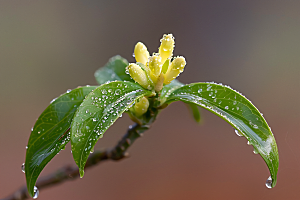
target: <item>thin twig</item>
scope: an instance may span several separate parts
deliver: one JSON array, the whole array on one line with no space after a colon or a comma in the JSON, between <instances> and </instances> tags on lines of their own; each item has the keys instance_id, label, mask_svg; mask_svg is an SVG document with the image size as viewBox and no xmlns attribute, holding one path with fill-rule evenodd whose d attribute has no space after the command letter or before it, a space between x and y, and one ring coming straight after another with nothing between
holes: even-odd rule
<instances>
[{"instance_id":1,"label":"thin twig","mask_svg":"<svg viewBox=\"0 0 300 200\"><path fill-rule=\"evenodd\" d=\"M116 146L111 149L108 149L104 151L96 151L88 157L88 159L86 163L85 168L86 169L99 163L106 160L120 160L128 156L126 151L131 145L135 140L141 136L143 132L150 128L148 127L150 126L144 125L135 124L135 125L129 127L126 133ZM46 176L39 178L36 184L37 188L41 190L47 187L61 183L67 180L72 180L79 177L79 171L77 166L72 166L68 165L61 168L55 172ZM30 198L30 197L27 191L27 187L23 186L16 191L11 195L2 200L24 200Z\"/></svg>"}]
</instances>

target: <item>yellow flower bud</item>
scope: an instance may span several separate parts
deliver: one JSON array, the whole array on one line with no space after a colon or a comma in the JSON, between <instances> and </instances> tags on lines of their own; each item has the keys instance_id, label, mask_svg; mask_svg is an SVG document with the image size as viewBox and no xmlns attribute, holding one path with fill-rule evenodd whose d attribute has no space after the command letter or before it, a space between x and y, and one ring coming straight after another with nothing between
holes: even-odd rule
<instances>
[{"instance_id":1,"label":"yellow flower bud","mask_svg":"<svg viewBox=\"0 0 300 200\"><path fill-rule=\"evenodd\" d=\"M149 58L149 63L148 63L150 71L150 76L153 82L156 83L158 77L161 73L163 63L160 61L162 60L160 56L154 55Z\"/></svg>"},{"instance_id":2,"label":"yellow flower bud","mask_svg":"<svg viewBox=\"0 0 300 200\"><path fill-rule=\"evenodd\" d=\"M168 84L173 80L182 72L183 72L184 68L186 64L185 58L183 57L178 57L172 61L165 75L164 83L167 84Z\"/></svg>"},{"instance_id":3,"label":"yellow flower bud","mask_svg":"<svg viewBox=\"0 0 300 200\"><path fill-rule=\"evenodd\" d=\"M137 117L139 117L146 113L149 107L149 102L147 98L146 97L142 97L139 101L135 103L134 108L134 112Z\"/></svg>"},{"instance_id":4,"label":"yellow flower bud","mask_svg":"<svg viewBox=\"0 0 300 200\"><path fill-rule=\"evenodd\" d=\"M136 61L141 63L145 65L146 65L147 62L150 55L148 51L146 46L143 43L139 42L138 42L135 47L134 52L135 57Z\"/></svg>"},{"instance_id":5,"label":"yellow flower bud","mask_svg":"<svg viewBox=\"0 0 300 200\"><path fill-rule=\"evenodd\" d=\"M165 62L167 58L171 57L173 55L174 43L175 43L174 38L172 34L164 34L163 38L159 41L161 41L161 44L159 48L159 53L162 58L162 63L164 63Z\"/></svg>"},{"instance_id":6,"label":"yellow flower bud","mask_svg":"<svg viewBox=\"0 0 300 200\"><path fill-rule=\"evenodd\" d=\"M150 85L150 84L147 78L145 71L142 70L141 67L134 63L131 63L127 68L131 77L143 87L143 88L148 89L149 89Z\"/></svg>"}]
</instances>

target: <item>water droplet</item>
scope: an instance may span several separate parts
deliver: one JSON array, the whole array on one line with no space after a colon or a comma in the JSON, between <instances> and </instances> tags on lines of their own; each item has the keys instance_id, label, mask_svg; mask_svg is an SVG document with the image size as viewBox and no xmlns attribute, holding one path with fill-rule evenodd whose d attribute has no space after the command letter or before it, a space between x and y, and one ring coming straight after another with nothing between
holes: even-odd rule
<instances>
[{"instance_id":1,"label":"water droplet","mask_svg":"<svg viewBox=\"0 0 300 200\"><path fill-rule=\"evenodd\" d=\"M107 94L107 92L104 88L101 92L103 93L101 94Z\"/></svg>"},{"instance_id":2,"label":"water droplet","mask_svg":"<svg viewBox=\"0 0 300 200\"><path fill-rule=\"evenodd\" d=\"M198 91L198 93L201 93L202 92L202 88L201 87Z\"/></svg>"},{"instance_id":3,"label":"water droplet","mask_svg":"<svg viewBox=\"0 0 300 200\"><path fill-rule=\"evenodd\" d=\"M270 175L265 184L267 188L271 189L272 187L272 179Z\"/></svg>"},{"instance_id":4,"label":"water droplet","mask_svg":"<svg viewBox=\"0 0 300 200\"><path fill-rule=\"evenodd\" d=\"M254 154L258 154L258 152L255 148L253 151Z\"/></svg>"},{"instance_id":5,"label":"water droplet","mask_svg":"<svg viewBox=\"0 0 300 200\"><path fill-rule=\"evenodd\" d=\"M94 146L90 151L90 153L94 153Z\"/></svg>"},{"instance_id":6,"label":"water droplet","mask_svg":"<svg viewBox=\"0 0 300 200\"><path fill-rule=\"evenodd\" d=\"M69 89L65 92L67 93L71 92L71 89Z\"/></svg>"},{"instance_id":7,"label":"water droplet","mask_svg":"<svg viewBox=\"0 0 300 200\"><path fill-rule=\"evenodd\" d=\"M229 107L227 106L225 106L225 109L229 109Z\"/></svg>"},{"instance_id":8,"label":"water droplet","mask_svg":"<svg viewBox=\"0 0 300 200\"><path fill-rule=\"evenodd\" d=\"M25 173L25 163L23 163L21 167L22 172Z\"/></svg>"},{"instance_id":9,"label":"water droplet","mask_svg":"<svg viewBox=\"0 0 300 200\"><path fill-rule=\"evenodd\" d=\"M121 91L122 90L118 89L115 91L115 95L120 95Z\"/></svg>"},{"instance_id":10,"label":"water droplet","mask_svg":"<svg viewBox=\"0 0 300 200\"><path fill-rule=\"evenodd\" d=\"M90 111L87 109L86 112L87 113Z\"/></svg>"},{"instance_id":11,"label":"water droplet","mask_svg":"<svg viewBox=\"0 0 300 200\"><path fill-rule=\"evenodd\" d=\"M235 131L236 135L240 137L243 136L239 131L235 129Z\"/></svg>"},{"instance_id":12,"label":"water droplet","mask_svg":"<svg viewBox=\"0 0 300 200\"><path fill-rule=\"evenodd\" d=\"M28 146L26 146L26 149L28 149Z\"/></svg>"},{"instance_id":13,"label":"water droplet","mask_svg":"<svg viewBox=\"0 0 300 200\"><path fill-rule=\"evenodd\" d=\"M38 188L35 186L34 187L34 192L33 199L34 199L38 198L39 192Z\"/></svg>"}]
</instances>

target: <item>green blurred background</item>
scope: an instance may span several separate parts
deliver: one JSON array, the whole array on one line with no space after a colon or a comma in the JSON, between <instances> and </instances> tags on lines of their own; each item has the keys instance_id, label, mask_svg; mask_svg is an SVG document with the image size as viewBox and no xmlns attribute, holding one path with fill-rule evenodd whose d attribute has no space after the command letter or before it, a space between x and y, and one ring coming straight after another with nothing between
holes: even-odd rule
<instances>
[{"instance_id":1,"label":"green blurred background","mask_svg":"<svg viewBox=\"0 0 300 200\"><path fill-rule=\"evenodd\" d=\"M202 109L202 121L200 125L193 121L183 103L174 103L163 111L151 129L129 149L130 158L117 162L108 161L87 171L83 179L71 181L40 191L39 200L65 199L80 200L85 199L164 200L229 199L233 200L268 199L300 199L300 124L299 90L300 86L300 1L252 0L160 1L136 1L66 0L62 1L2 0L0 4L0 130L0 198L8 195L25 183L25 177L21 170L21 165L25 159L25 151L31 128L42 111L48 106L50 101L61 94L80 85L95 85L94 71L105 64L111 56L118 54L133 62L132 52L136 42L141 41L146 44L150 52L157 52L159 40L164 33L174 33L176 45L174 55L184 55L188 64L178 80L184 83L203 81L213 81L228 85L241 92L253 102L264 115L272 129L278 144L280 161L277 186L272 189L265 188L265 181L270 176L266 165L260 156L253 154L253 147L246 144L246 139L236 136L232 127L221 119ZM121 137L131 122L128 116L122 116L97 144L95 150L113 146ZM41 174L46 175L66 164L74 164L69 146L53 159Z\"/></svg>"}]
</instances>

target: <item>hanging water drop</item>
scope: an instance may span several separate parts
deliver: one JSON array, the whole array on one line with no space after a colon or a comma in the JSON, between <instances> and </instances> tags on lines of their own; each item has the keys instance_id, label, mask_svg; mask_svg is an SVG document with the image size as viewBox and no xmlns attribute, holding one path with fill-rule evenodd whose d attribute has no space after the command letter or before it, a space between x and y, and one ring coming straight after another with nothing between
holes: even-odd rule
<instances>
[{"instance_id":1,"label":"hanging water drop","mask_svg":"<svg viewBox=\"0 0 300 200\"><path fill-rule=\"evenodd\" d=\"M34 187L34 192L33 199L34 199L38 198L39 192L38 188L35 186Z\"/></svg>"},{"instance_id":2,"label":"hanging water drop","mask_svg":"<svg viewBox=\"0 0 300 200\"><path fill-rule=\"evenodd\" d=\"M94 146L90 151L90 153L94 153Z\"/></svg>"},{"instance_id":3,"label":"hanging water drop","mask_svg":"<svg viewBox=\"0 0 300 200\"><path fill-rule=\"evenodd\" d=\"M235 129L235 131L236 135L240 137L243 136L239 131Z\"/></svg>"},{"instance_id":4,"label":"hanging water drop","mask_svg":"<svg viewBox=\"0 0 300 200\"><path fill-rule=\"evenodd\" d=\"M253 151L254 154L258 154L258 152L255 148Z\"/></svg>"},{"instance_id":5,"label":"hanging water drop","mask_svg":"<svg viewBox=\"0 0 300 200\"><path fill-rule=\"evenodd\" d=\"M265 184L267 188L271 189L272 187L272 179L270 175Z\"/></svg>"},{"instance_id":6,"label":"hanging water drop","mask_svg":"<svg viewBox=\"0 0 300 200\"><path fill-rule=\"evenodd\" d=\"M25 173L25 163L23 163L21 167L22 172Z\"/></svg>"}]
</instances>

